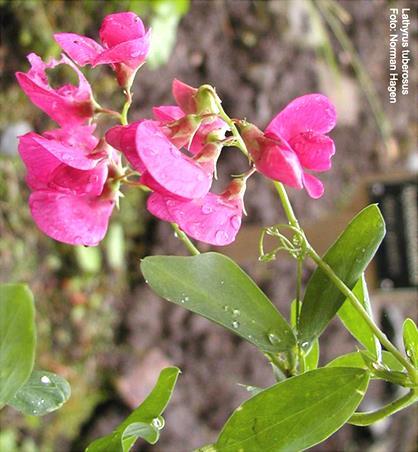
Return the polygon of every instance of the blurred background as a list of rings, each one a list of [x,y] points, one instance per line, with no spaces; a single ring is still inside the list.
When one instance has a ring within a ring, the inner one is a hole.
[[[35,294],[38,332],[37,366],[65,375],[72,385],[72,398],[60,411],[42,418],[26,417],[9,408],[1,411],[0,451],[5,452],[80,452],[95,437],[109,433],[148,393],[162,368],[173,363],[183,370],[166,415],[166,426],[159,443],[153,447],[140,442],[136,450],[182,452],[213,442],[231,411],[249,395],[237,383],[264,386],[274,383],[266,360],[249,344],[197,316],[161,300],[146,287],[139,271],[139,259],[150,254],[186,254],[168,226],[155,220],[145,211],[143,194],[136,190],[126,191],[120,211],[113,215],[108,235],[99,248],[68,247],[41,234],[31,219],[27,204],[29,193],[24,182],[24,169],[18,157],[16,136],[31,130],[39,132],[56,126],[21,93],[13,73],[29,69],[25,56],[32,51],[44,57],[60,54],[51,37],[54,31],[77,32],[97,39],[100,23],[107,13],[130,10],[138,13],[154,31],[151,58],[137,76],[133,89],[135,96],[129,119],[150,118],[152,105],[171,104],[171,81],[175,77],[195,87],[207,82],[215,86],[227,112],[233,117],[243,117],[263,128],[292,98],[311,92],[321,92],[329,96],[338,109],[338,125],[331,134],[337,145],[332,171],[320,176],[325,183],[325,196],[314,202],[305,193],[288,190],[296,210],[314,243],[323,252],[350,219],[364,205],[382,195],[387,186],[413,187],[416,219],[417,124],[416,89],[418,77],[415,58],[410,62],[408,96],[398,95],[397,104],[390,104],[387,88],[389,73],[389,7],[415,7],[414,2],[377,0],[269,0],[161,0],[127,1],[0,0],[1,26],[0,69],[2,73],[0,129],[0,282],[27,282]],[[258,263],[257,244],[260,228],[285,220],[270,183],[258,176],[251,179],[246,194],[247,217],[236,244],[221,250],[237,259],[286,315],[295,289],[295,263],[282,254],[272,263]],[[417,436],[416,409],[411,408],[369,429],[347,426],[312,451],[415,451]],[[381,255],[379,264],[368,275],[375,315],[397,344],[403,317],[417,317],[415,279],[397,282],[396,277],[384,275]],[[111,72],[102,66],[87,73],[100,104],[120,110],[123,100]],[[321,363],[325,363],[338,354],[354,350],[356,345],[335,320],[321,339]],[[238,174],[246,164],[239,152],[233,149],[221,154],[219,187],[225,184],[230,174]],[[391,386],[375,385],[361,408],[371,409],[396,396]],[[416,49],[417,25],[415,14],[410,24],[410,46]],[[303,282],[308,279],[313,267],[306,263]],[[403,240],[403,225],[393,224],[394,229]]]

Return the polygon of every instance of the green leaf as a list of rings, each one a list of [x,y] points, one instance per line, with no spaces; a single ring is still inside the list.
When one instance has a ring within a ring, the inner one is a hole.
[[[380,343],[374,335],[364,320],[354,308],[347,298],[338,311],[338,316],[350,333],[368,350],[377,358],[381,355],[381,348]],[[366,281],[363,272],[363,274],[353,289],[353,292],[361,303],[371,318],[372,318],[372,312]]]
[[[10,405],[27,415],[42,416],[58,409],[69,399],[71,392],[70,386],[64,378],[56,374],[44,371],[33,371],[28,381],[18,390],[14,396],[8,403]]]
[[[368,369],[368,367],[363,358],[361,352],[357,351],[342,355],[329,362],[326,366],[329,367],[353,367],[357,368]],[[392,354],[386,351],[382,351],[382,362],[387,369],[392,371],[399,372],[404,370],[403,366],[394,358]]]
[[[292,329],[266,296],[253,281],[237,264],[227,257],[217,253],[210,252],[191,257],[155,256],[145,258],[141,264],[141,269],[147,282],[156,293],[166,299],[221,325],[255,345],[264,352],[279,352],[289,350],[294,346],[296,341]]]
[[[318,338],[317,338],[313,341],[312,346],[308,352],[305,356],[305,370],[307,371],[316,369],[318,366],[320,350],[319,346],[319,342]]]
[[[405,351],[409,359],[414,366],[418,368],[418,330],[416,325],[412,319],[407,318],[404,322],[403,327],[403,339]]]
[[[34,364],[36,337],[34,317],[35,314],[33,296],[31,292],[27,286],[22,284],[2,284],[0,287],[0,406],[12,398],[19,388],[26,382],[30,375]]]
[[[137,407],[115,430],[112,434],[103,437],[96,440],[87,447],[86,452],[128,452],[138,438],[142,438],[151,444],[157,443],[159,436],[159,432],[164,426],[164,420],[161,415],[168,404],[175,386],[180,370],[175,367],[170,367],[162,370],[155,386],[144,402]]]
[[[361,401],[367,388],[369,378],[367,372],[361,369],[347,368],[320,368],[285,380],[263,391],[245,402],[236,409],[223,428],[215,445],[215,449],[223,452],[250,451],[297,451],[306,449],[323,441],[342,426],[353,413]]]
[[[383,218],[377,206],[372,204],[361,211],[351,222],[337,240],[326,253],[323,259],[333,270],[336,274],[350,289],[354,287],[377,250],[385,234],[385,226]],[[344,302],[345,297],[329,278],[323,270],[318,267],[313,274],[308,283],[303,301],[299,326],[301,340],[310,342],[322,332]]]

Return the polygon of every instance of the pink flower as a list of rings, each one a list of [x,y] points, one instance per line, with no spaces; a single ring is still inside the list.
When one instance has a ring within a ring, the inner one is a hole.
[[[61,126],[71,127],[83,124],[92,117],[93,113],[92,94],[91,88],[87,80],[75,65],[65,55],[59,60],[51,60],[45,64],[40,57],[33,53],[27,55],[32,68],[27,73],[17,72],[16,77],[22,89],[34,104],[46,113]],[[68,84],[55,89],[49,85],[46,69],[54,68],[62,64],[68,65],[78,74],[79,85],[75,86]]]
[[[126,126],[120,126],[122,125],[115,126],[108,130],[105,135],[106,141],[113,147],[123,153],[133,168],[141,174],[146,170],[146,168],[137,151],[136,144],[136,133],[138,125],[142,122],[142,120],[130,124]]]
[[[210,143],[201,149],[200,153],[193,158],[182,153],[166,136],[159,122],[150,120],[142,120],[126,126],[115,126],[106,133],[106,139],[109,144],[123,153],[134,168],[142,175],[142,183],[157,191],[170,193],[171,195],[189,199],[202,197],[209,191],[212,181],[216,163],[220,153],[220,146]]]
[[[102,64],[111,64],[116,74],[119,84],[124,87],[130,86],[133,76],[139,68],[144,62],[149,52],[150,44],[150,30],[146,31],[140,18],[132,12],[121,12],[106,16],[102,23],[99,33],[102,45],[87,37],[72,33],[57,33],[53,36],[60,46],[75,62],[81,66],[88,64],[95,66]]]
[[[145,120],[138,124],[136,131],[136,150],[141,160],[147,171],[157,183],[170,193],[177,196],[191,199],[201,197],[208,193],[212,183],[214,169],[220,150],[217,153],[211,149],[207,151],[211,154],[207,159],[201,156],[197,159],[193,159],[187,156],[174,146],[161,130],[158,122],[149,120]]]
[[[273,119],[265,130],[266,136],[282,142],[296,154],[304,170],[322,172],[331,169],[331,158],[335,152],[334,141],[325,134],[332,130],[336,123],[336,113],[335,108],[331,103],[328,98],[320,94],[309,94],[295,99],[289,104],[277,115]],[[324,189],[322,182],[308,172],[304,171],[302,177],[303,184],[312,198],[318,198],[322,196]]]
[[[188,200],[176,198],[155,192],[148,197],[147,208],[151,213],[162,220],[175,223],[187,234],[194,239],[217,246],[222,246],[227,245],[233,242],[240,228],[242,219],[243,207],[243,194],[246,186],[238,179],[232,181],[230,185],[225,192],[219,195],[212,193],[208,193],[203,197],[199,199]]]
[[[252,158],[258,171],[270,178],[281,182],[289,186],[299,189],[303,189],[303,170],[296,154],[284,140],[267,137],[264,133],[255,126],[251,124],[245,124],[241,129],[241,134],[250,152]]]
[[[109,155],[106,149],[97,148],[98,140],[91,134],[94,129],[91,125],[74,129],[59,129],[48,132],[43,136],[30,132],[20,137],[19,152],[27,168],[27,182],[32,191],[29,202],[31,212],[36,224],[44,233],[58,241],[75,245],[96,246],[105,235],[109,219],[115,204],[115,190],[107,183],[109,172],[117,162],[112,162],[113,157]]]
[[[172,92],[178,106],[161,106],[152,108],[155,117],[162,125],[166,126],[165,131],[170,140],[178,147],[186,146],[191,153],[195,154],[199,153],[204,145],[212,138],[223,139],[228,128],[227,124],[224,121],[212,114],[215,107],[211,104],[211,100],[208,96],[206,92],[202,92],[176,79],[172,83]]]

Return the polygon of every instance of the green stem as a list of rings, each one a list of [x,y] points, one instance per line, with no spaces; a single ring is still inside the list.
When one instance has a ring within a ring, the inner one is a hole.
[[[233,120],[227,115],[222,106],[221,101],[218,96],[214,90],[211,86],[207,85],[207,90],[211,93],[215,103],[219,111],[218,115],[228,124],[233,135],[237,142],[236,144],[239,149],[249,158],[249,153],[245,143],[240,134]]]
[[[127,125],[128,123],[128,119],[127,117],[129,109],[132,103],[132,97],[131,93],[129,89],[128,88],[125,92],[126,100],[123,106],[122,111],[120,117],[120,121],[122,125]]]
[[[389,416],[411,405],[418,400],[418,390],[411,389],[407,394],[400,398],[390,403],[375,411],[363,412],[354,413],[347,422],[353,425],[360,426],[366,426],[372,424]]]
[[[413,383],[416,383],[418,378],[417,372],[410,362],[398,350],[389,340],[386,335],[382,332],[369,315],[353,292],[344,284],[329,265],[324,261],[322,259],[310,245],[308,245],[307,251],[309,255],[313,260],[324,272],[335,285],[347,298],[355,310],[357,311],[373,333],[379,340],[382,345],[404,366],[410,376]]]
[[[282,205],[284,209],[289,222],[291,225],[300,230],[300,227],[297,219],[295,215],[289,199],[286,191],[282,183],[275,181],[274,180],[274,185],[278,193],[281,200]]]
[[[171,223],[171,225],[175,232],[177,237],[180,240],[184,243],[187,249],[192,255],[196,255],[200,254],[200,252],[191,241],[187,235],[179,228],[177,224],[173,223]]]

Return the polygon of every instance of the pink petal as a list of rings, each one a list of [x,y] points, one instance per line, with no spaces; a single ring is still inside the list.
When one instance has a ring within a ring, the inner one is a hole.
[[[120,13],[110,14],[105,17],[101,25],[99,33],[102,42],[109,48],[113,47],[121,43],[143,37],[145,33],[145,29],[142,21],[137,15],[131,12],[122,12]]]
[[[49,130],[44,132],[43,135],[46,138],[55,140],[72,148],[78,147],[79,148],[85,149],[86,153],[96,152],[95,148],[99,143],[99,139],[93,135],[96,126],[94,124],[86,126],[78,126],[69,128],[67,127]]]
[[[58,241],[74,245],[96,246],[103,238],[107,229],[109,219],[115,204],[114,200],[104,200],[99,198],[86,196],[82,197],[53,191],[36,191],[31,194],[29,203],[33,218],[38,227],[47,235]]]
[[[296,153],[303,167],[311,170],[320,171],[325,171],[331,169],[331,158],[335,153],[335,148],[333,140],[327,136],[313,132],[304,132],[295,136],[289,143],[292,148]]]
[[[136,132],[138,125],[143,121],[138,121],[126,126],[116,126],[108,130],[105,135],[107,142],[113,147],[123,153],[129,162],[138,173],[143,173],[146,169],[137,151],[135,138],[136,136]]]
[[[187,198],[198,198],[203,196],[208,192],[212,182],[212,174],[206,171],[197,163],[180,152],[169,140],[164,134],[156,121],[145,120],[137,126],[136,139],[136,145],[138,153],[146,168],[154,179],[167,190],[175,195]]]
[[[177,103],[180,108],[187,114],[192,114],[196,113],[196,103],[194,97],[198,90],[174,78],[172,85],[172,90],[173,96]]]
[[[19,143],[18,147],[19,153],[27,169],[27,174],[26,179],[27,183],[32,190],[47,188],[51,173],[62,163],[49,152],[41,146],[31,137],[37,134],[31,132],[19,137]]]
[[[310,94],[296,98],[290,103],[277,115],[273,119],[267,127],[266,131],[283,138],[288,141],[300,133],[305,132],[312,131],[323,134],[332,130],[336,123],[336,109],[326,96],[319,94]]]
[[[46,133],[46,138],[31,131],[28,135],[33,142],[34,142],[45,151],[51,154],[61,162],[74,168],[85,170],[94,168],[100,160],[91,153],[92,149],[85,148],[81,142],[80,144],[63,141],[59,141],[53,138],[48,138],[48,134]]]
[[[103,47],[93,40],[87,37],[73,33],[54,33],[54,39],[68,56],[80,66],[84,66],[88,64],[92,65],[98,55],[104,51]]]
[[[147,208],[150,213],[163,221],[172,222],[174,221],[173,217],[172,217],[167,208],[166,202],[166,198],[161,194],[157,192],[151,194],[148,198],[147,203]]]
[[[310,197],[317,199],[319,198],[323,195],[324,191],[324,187],[321,181],[315,177],[307,173],[304,173],[303,180],[304,185]]]
[[[210,244],[218,246],[228,245],[234,241],[241,225],[242,213],[242,203],[241,199],[227,199],[221,195],[217,195],[209,192],[204,198],[187,201],[169,198],[166,198],[166,205],[173,222],[177,223],[182,230],[191,237],[197,240]]]
[[[28,73],[17,72],[16,77],[22,89],[34,104],[46,113],[60,125],[69,127],[79,125],[84,123],[93,116],[92,97],[91,88],[84,76],[74,64],[64,55],[60,61],[55,60],[45,63],[35,54],[30,54],[28,58],[32,66]],[[79,80],[78,88],[69,84],[55,90],[48,85],[48,80],[45,69],[53,68],[61,64],[66,64],[71,66],[77,73]]]
[[[303,171],[296,153],[283,141],[273,140],[267,138],[259,141],[261,147],[256,150],[250,150],[257,170],[273,180],[279,181],[292,187],[300,189],[303,187],[302,183]]]
[[[120,43],[103,51],[94,61],[93,66],[96,66],[100,64],[111,64],[122,63],[128,66],[130,69],[135,70],[143,63],[148,55],[150,47],[150,30],[146,35],[140,38]]]
[[[102,193],[104,185],[106,181],[108,173],[108,166],[102,163],[95,168],[87,171],[73,168],[66,165],[62,164],[55,169],[51,175],[48,186],[56,190],[76,195],[87,195],[98,196]]]
[[[178,120],[185,115],[183,111],[180,107],[176,106],[159,106],[157,107],[153,107],[153,112],[155,119],[159,121],[164,124],[174,121]]]

